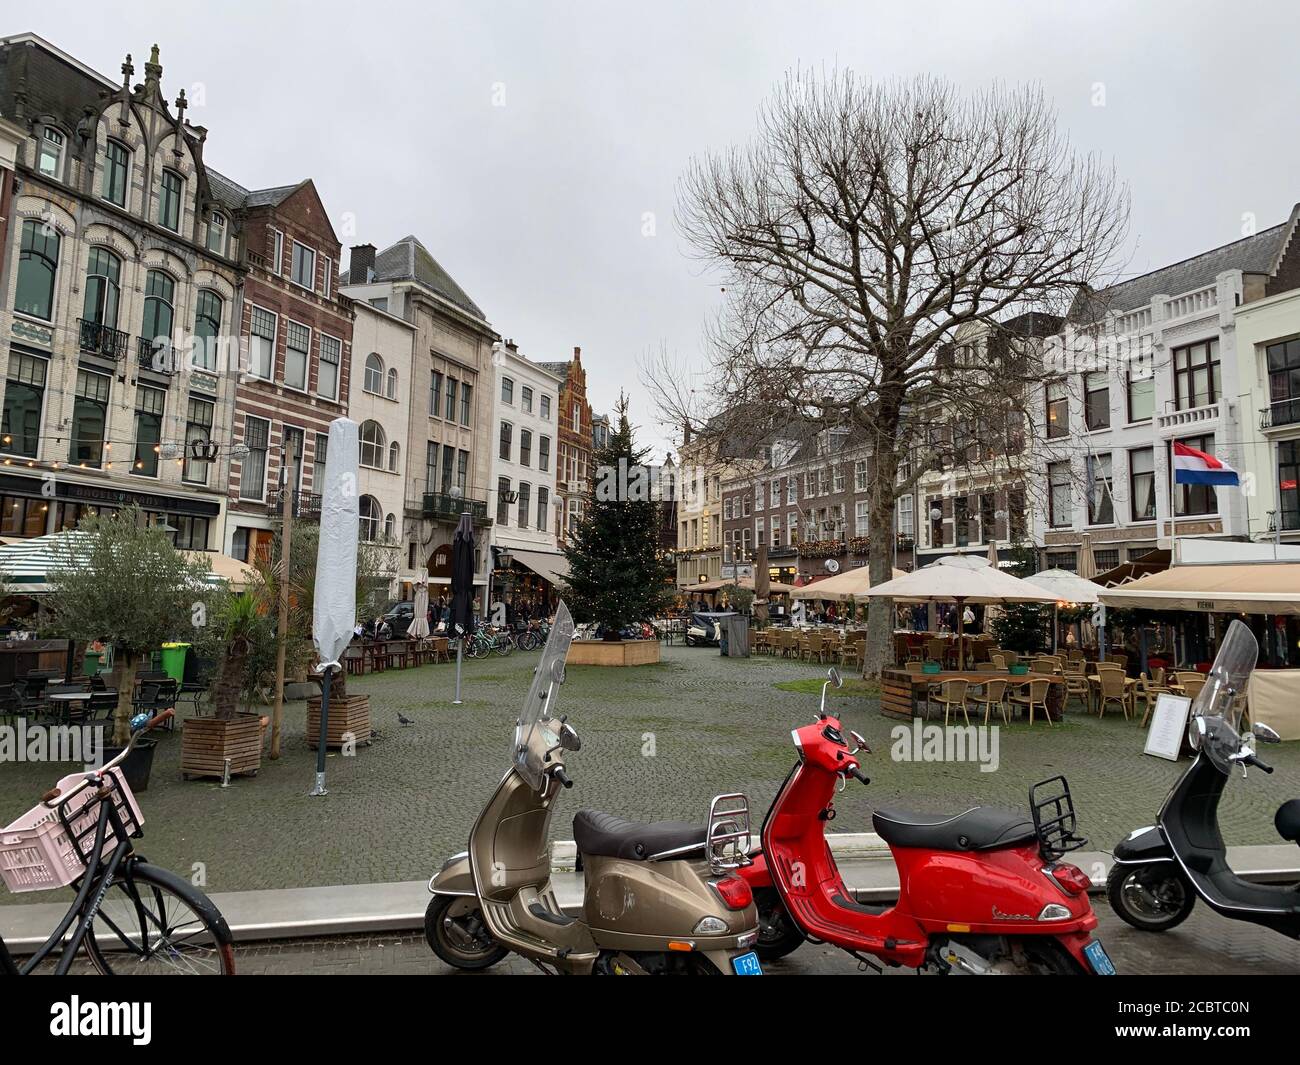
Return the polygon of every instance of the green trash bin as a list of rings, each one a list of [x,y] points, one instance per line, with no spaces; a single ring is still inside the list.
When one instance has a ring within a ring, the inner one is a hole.
[[[186,655],[190,645],[186,643],[166,643],[162,644],[161,661],[161,669],[179,684],[183,681]]]
[[[92,677],[96,675],[101,671],[104,654],[98,651],[87,650],[84,655],[83,668],[83,673],[85,676]]]

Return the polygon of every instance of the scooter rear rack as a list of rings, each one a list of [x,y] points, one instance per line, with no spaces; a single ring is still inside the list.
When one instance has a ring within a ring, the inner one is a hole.
[[[1087,839],[1076,834],[1077,821],[1068,782],[1062,774],[1032,785],[1029,790],[1029,801],[1035,830],[1038,837],[1040,854],[1046,861],[1055,861],[1065,853],[1079,849],[1087,844]]]

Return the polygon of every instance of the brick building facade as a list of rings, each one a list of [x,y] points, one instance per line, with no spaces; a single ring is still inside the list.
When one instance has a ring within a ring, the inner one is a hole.
[[[575,347],[572,360],[568,362],[540,363],[541,367],[561,378],[563,383],[559,398],[556,480],[556,539],[561,551],[566,544],[568,530],[581,519],[591,475],[592,446],[593,440],[591,407],[587,399],[586,373],[581,361],[581,347]]]

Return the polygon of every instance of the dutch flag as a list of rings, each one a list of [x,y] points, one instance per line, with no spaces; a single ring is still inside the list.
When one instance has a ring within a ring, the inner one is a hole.
[[[1213,456],[1192,448],[1176,441],[1173,445],[1173,458],[1176,484],[1191,484],[1228,486],[1239,485],[1239,475],[1235,470]]]

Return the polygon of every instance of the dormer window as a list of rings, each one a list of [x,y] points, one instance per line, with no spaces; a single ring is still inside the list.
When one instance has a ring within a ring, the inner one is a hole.
[[[315,273],[315,251],[295,241],[293,244],[291,278],[299,286],[309,289],[314,289]]]
[[[207,247],[209,251],[224,256],[226,252],[227,230],[227,220],[224,214],[214,210],[209,217],[207,236]]]
[[[62,132],[52,127],[47,126],[42,128],[38,154],[38,170],[44,176],[61,180],[63,171],[64,154],[66,139]]]
[[[118,141],[109,140],[106,147],[103,180],[101,191],[104,198],[110,202],[122,207],[126,206],[126,197],[130,168],[130,154],[128,149]]]
[[[179,233],[184,181],[179,173],[169,169],[163,171],[161,180],[157,221],[160,226]]]

